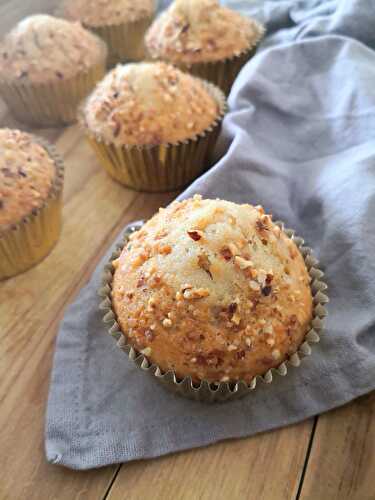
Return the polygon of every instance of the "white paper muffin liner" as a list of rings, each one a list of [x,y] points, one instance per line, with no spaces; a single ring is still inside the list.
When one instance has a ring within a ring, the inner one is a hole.
[[[326,294],[327,285],[321,280],[325,273],[318,267],[318,260],[313,256],[311,248],[304,246],[304,240],[300,237],[296,236],[293,230],[284,228],[284,224],[280,221],[275,222],[295,243],[303,257],[311,279],[310,285],[313,298],[313,315],[310,326],[303,342],[295,353],[291,355],[289,359],[281,363],[278,367],[269,369],[264,375],[254,377],[248,385],[244,380],[233,383],[227,382],[213,383],[203,380],[198,384],[194,383],[189,375],[179,380],[173,371],[164,372],[155,364],[151,364],[145,355],[137,351],[128,343],[126,334],[122,332],[116,320],[116,316],[112,306],[111,292],[114,269],[111,262],[118,258],[131,233],[138,230],[144,222],[138,222],[126,228],[122,242],[118,244],[104,268],[102,284],[98,295],[103,299],[98,307],[104,312],[103,322],[110,327],[108,332],[117,342],[117,346],[122,350],[127,353],[129,358],[140,368],[153,376],[166,387],[176,393],[187,398],[210,403],[237,399],[249,394],[257,387],[258,383],[270,384],[277,375],[286,376],[290,367],[299,367],[303,358],[311,355],[313,344],[319,342],[323,329],[324,319],[327,314],[326,305],[329,300]]]

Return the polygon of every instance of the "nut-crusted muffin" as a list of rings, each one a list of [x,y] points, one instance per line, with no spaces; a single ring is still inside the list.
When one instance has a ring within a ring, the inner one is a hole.
[[[201,81],[164,63],[134,63],[115,67],[98,85],[86,101],[83,110],[83,117],[86,127],[104,141],[120,145],[153,145],[167,143],[176,143],[190,138],[205,131],[217,118],[220,112],[220,105],[207,90]]]
[[[72,20],[77,20],[90,27],[97,27],[105,25],[115,25],[124,22],[133,22],[145,17],[151,16],[155,9],[155,4],[154,0],[137,0],[135,3],[134,0],[65,0],[63,3],[63,12],[66,18]]]
[[[145,39],[148,52],[154,59],[161,59],[179,66],[220,86],[223,90],[227,91],[241,67],[252,55],[255,47],[263,36],[264,28],[256,21],[228,8],[220,6],[218,0],[175,0],[175,2],[154,21],[147,33]]]
[[[103,59],[103,53],[105,49],[102,42],[94,35],[85,29],[78,23],[73,23],[47,15],[36,15],[26,18],[16,25],[4,39],[0,47],[0,74],[2,79],[28,81],[42,83],[51,80],[61,80],[70,78],[80,72],[85,72]]]
[[[61,197],[63,178],[63,169],[61,161],[45,142],[29,134],[17,130],[1,129],[0,134],[0,279],[17,274],[32,266],[44,257],[49,252],[56,242],[60,232],[61,220]]]
[[[101,36],[108,46],[109,50],[109,65],[113,65],[117,63],[132,60],[140,60],[144,58],[144,35],[153,18],[155,9],[155,0],[65,0],[59,10],[64,17],[73,20],[78,20],[82,22],[84,26]]]
[[[151,55],[156,58],[161,58],[176,63],[192,64],[199,62],[217,61],[238,55],[256,44],[259,40],[263,33],[263,28],[258,22],[226,7],[222,7],[217,0],[175,0],[170,7],[157,18],[150,28],[146,36],[146,44]]]
[[[34,209],[38,208],[46,201],[56,174],[56,168],[54,162],[47,152],[40,144],[36,143],[30,135],[17,130],[5,129],[0,129],[0,233],[30,214]]]
[[[0,46],[0,92],[10,108],[18,119],[38,125],[53,125],[75,121],[77,105],[93,88],[97,80],[104,75],[107,50],[103,41],[98,37],[86,30],[78,23],[74,23],[47,15],[35,15],[26,18],[16,25],[5,37]]]
[[[173,370],[179,378],[191,376],[193,381],[232,382],[243,380],[249,383],[256,375],[260,375],[279,365],[295,352],[303,341],[312,318],[312,299],[309,275],[298,248],[261,208],[218,200],[204,200],[199,196],[180,202],[175,202],[166,209],[161,210],[138,231],[134,233],[118,259],[113,262],[115,268],[112,285],[112,306],[121,329],[130,344],[164,371]]]

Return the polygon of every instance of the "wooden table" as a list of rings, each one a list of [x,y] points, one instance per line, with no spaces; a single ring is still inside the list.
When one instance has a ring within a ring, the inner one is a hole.
[[[76,126],[64,129],[34,131],[55,142],[58,150],[65,160],[66,170],[64,197],[64,227],[59,243],[48,258],[35,268],[15,278],[0,283],[0,333],[1,337],[0,378],[0,500],[103,499],[117,500],[125,498],[131,500],[149,498],[161,500],[197,499],[228,500],[254,499],[277,500],[302,499],[317,500],[348,499],[375,500],[375,419],[375,393],[335,411],[290,427],[241,440],[234,440],[157,459],[83,472],[77,472],[47,464],[44,455],[43,432],[47,395],[56,331],[64,309],[87,280],[99,259],[124,225],[131,220],[150,217],[160,205],[166,205],[176,194],[144,194],[133,192],[112,181],[100,167]],[[0,116],[1,126],[20,127],[8,114],[3,106]]]

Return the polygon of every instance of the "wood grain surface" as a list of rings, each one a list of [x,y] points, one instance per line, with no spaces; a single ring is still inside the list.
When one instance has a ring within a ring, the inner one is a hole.
[[[133,500],[149,498],[157,500],[243,500],[375,500],[375,394],[364,397],[344,407],[303,423],[241,440],[233,440],[156,459],[84,472],[78,472],[45,463],[43,433],[48,388],[56,331],[64,309],[87,280],[99,259],[124,225],[131,220],[148,217],[175,197],[176,193],[150,195],[133,192],[112,181],[100,168],[95,158],[82,138],[77,126],[68,128],[33,131],[54,142],[65,161],[64,224],[62,236],[50,256],[35,268],[15,278],[0,283],[0,500],[69,500],[124,499]],[[57,1],[0,0],[0,34],[25,15],[34,12],[51,12]],[[28,129],[15,121],[0,101],[0,125]]]

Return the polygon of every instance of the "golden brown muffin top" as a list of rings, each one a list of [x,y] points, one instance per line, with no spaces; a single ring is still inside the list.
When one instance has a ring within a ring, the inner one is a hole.
[[[127,335],[129,343],[164,370],[173,369],[180,378],[189,375],[196,381],[204,379],[211,382],[244,380],[250,382],[253,377],[279,365],[298,349],[304,338],[312,317],[312,300],[309,275],[302,257],[294,242],[265,214],[263,209],[246,204],[240,205],[228,201],[203,199],[197,195],[192,199],[173,203],[166,209],[162,209],[133,235],[114,265],[115,269],[112,287],[112,302],[121,330]]]
[[[79,23],[74,23],[47,15],[34,15],[24,19],[15,26],[5,37],[0,46],[0,77],[9,80],[40,82],[66,79],[84,71],[103,60],[106,56],[106,48],[104,44],[99,38],[83,28]]]
[[[17,130],[5,129],[0,129],[0,233],[30,214],[35,209],[41,207],[49,195],[56,173],[56,168],[54,162],[45,149],[29,134]]]
[[[125,65],[119,65],[105,76],[87,99],[83,108],[83,120],[86,127],[104,141],[120,145],[149,145],[165,143],[173,143],[194,137],[204,131],[213,124],[220,114],[220,104],[209,94],[202,81],[171,66],[164,63],[134,63]]]
[[[255,46],[263,35],[264,29],[259,23],[232,10],[221,6],[217,0],[175,0],[171,6],[156,19],[146,34],[146,45],[151,56],[155,58],[161,58],[176,63],[190,64],[194,63],[215,61],[233,57]]]
[[[143,18],[151,16],[155,10],[155,0],[66,0],[63,4],[62,11],[65,18],[72,20],[79,20],[87,26],[93,27],[97,27],[109,25],[116,25],[125,22],[133,22]]]

